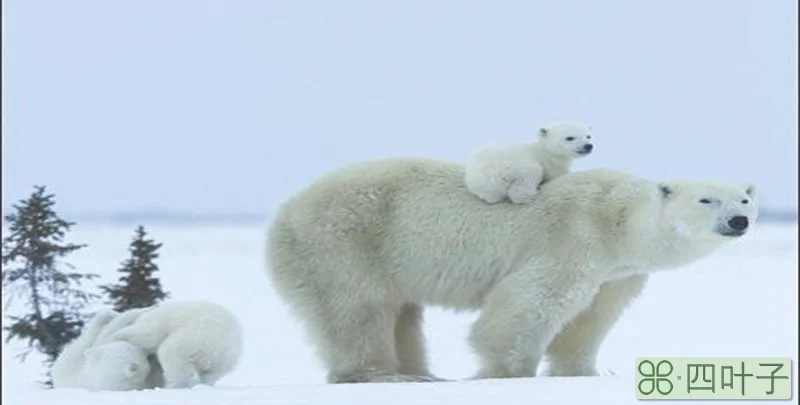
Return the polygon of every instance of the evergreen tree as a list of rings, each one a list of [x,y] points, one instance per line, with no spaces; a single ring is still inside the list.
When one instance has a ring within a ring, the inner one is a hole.
[[[8,332],[6,342],[13,340],[27,340],[28,348],[19,355],[22,362],[33,348],[45,355],[45,363],[49,368],[61,352],[65,345],[80,334],[87,316],[81,312],[97,296],[78,289],[82,281],[94,279],[98,275],[61,271],[59,267],[63,265],[72,270],[72,266],[57,260],[86,246],[62,242],[66,233],[74,223],[68,222],[58,217],[54,210],[54,195],[45,193],[45,186],[37,186],[30,198],[13,206],[14,212],[4,217],[8,224],[8,235],[2,240],[2,288],[9,298],[8,304],[15,298],[24,297],[30,312],[22,316],[6,315],[8,322],[3,329]],[[47,386],[51,385],[48,372]]]
[[[163,244],[156,243],[151,239],[145,239],[146,233],[143,227],[139,226],[135,231],[135,236],[129,247],[131,257],[122,263],[122,267],[118,271],[124,274],[118,279],[120,283],[101,286],[102,291],[106,292],[115,310],[120,312],[135,308],[142,308],[155,305],[167,298],[168,294],[163,291],[159,279],[153,275],[159,268],[153,261],[160,255],[156,252]]]

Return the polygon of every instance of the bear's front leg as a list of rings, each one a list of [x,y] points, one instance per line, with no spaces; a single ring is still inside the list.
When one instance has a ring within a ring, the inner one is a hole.
[[[561,269],[538,269],[510,275],[494,287],[486,297],[480,316],[473,326],[470,335],[470,343],[480,358],[481,368],[476,378],[507,378],[534,377],[539,363],[548,344],[570,319],[589,306],[597,288],[597,283],[569,274]]]
[[[550,366],[544,375],[551,376],[590,376],[599,375],[595,367],[595,361],[601,344],[608,333],[629,305],[643,291],[648,275],[635,275],[622,279],[609,281],[601,285],[591,305],[568,323],[565,328],[556,335],[550,343],[547,349]]]

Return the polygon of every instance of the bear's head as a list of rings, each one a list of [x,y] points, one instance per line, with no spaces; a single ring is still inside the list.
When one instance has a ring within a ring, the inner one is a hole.
[[[593,146],[591,132],[591,128],[582,124],[570,122],[557,122],[540,127],[538,132],[539,136],[539,142],[546,151],[557,156],[571,158],[588,155],[592,152]]]
[[[694,244],[707,244],[710,248],[748,233],[757,218],[758,210],[755,198],[755,187],[747,184],[740,185],[719,183],[681,181],[659,183],[659,190],[663,201],[662,216],[676,235],[690,239]]]
[[[150,371],[150,364],[145,351],[131,343],[119,341],[115,341],[90,348],[85,351],[84,376],[87,380],[87,386],[90,390],[99,391],[103,390],[116,391],[133,390],[142,388]]]

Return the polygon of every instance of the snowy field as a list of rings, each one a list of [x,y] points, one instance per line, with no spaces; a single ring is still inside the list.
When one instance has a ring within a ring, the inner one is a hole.
[[[797,396],[797,224],[762,224],[751,233],[710,258],[680,270],[652,277],[645,293],[624,316],[603,345],[597,366],[609,375],[590,378],[552,378],[412,384],[324,385],[324,371],[314,357],[301,329],[276,296],[264,273],[264,231],[261,225],[219,226],[147,226],[151,236],[164,244],[159,261],[163,286],[177,300],[201,299],[215,301],[232,309],[246,325],[245,350],[240,366],[216,386],[182,390],[94,393],[77,390],[42,390],[35,384],[44,368],[34,354],[22,365],[12,356],[20,347],[6,344],[3,351],[3,401],[7,404],[45,405],[94,404],[112,405],[189,404],[215,405],[230,404],[459,404],[617,404],[637,402],[634,396],[634,358],[638,356],[759,357],[790,357],[794,360],[795,400]],[[468,328],[476,314],[459,314],[433,309],[426,312],[426,327],[433,369],[441,378],[464,379],[476,372],[476,362],[466,343]],[[119,263],[126,257],[134,226],[80,225],[75,227],[68,241],[90,245],[68,260],[82,271],[100,273],[102,284],[113,280]]]

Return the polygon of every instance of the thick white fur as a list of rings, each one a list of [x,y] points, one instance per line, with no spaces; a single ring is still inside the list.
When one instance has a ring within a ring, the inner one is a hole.
[[[132,309],[119,313],[114,312],[116,315],[105,325],[100,330],[96,337],[95,344],[97,345],[107,343],[112,341],[111,336],[118,331],[125,327],[132,325],[142,313],[153,308],[149,307],[147,308],[138,308]]]
[[[79,337],[66,346],[53,365],[52,372],[52,377],[54,388],[80,388],[96,391],[106,390],[117,391],[141,389],[147,387],[147,378],[150,371],[150,365],[145,352],[139,348],[127,342],[96,342],[101,331],[105,330],[119,317],[115,311],[100,311],[89,323]]]
[[[704,257],[735,238],[721,235],[730,216],[744,215],[754,222],[757,210],[746,186],[696,182],[655,183],[610,170],[596,170],[566,174],[543,185],[536,199],[529,204],[486,204],[469,193],[464,184],[464,170],[460,165],[421,159],[394,159],[356,164],[326,175],[281,205],[268,230],[268,272],[276,289],[307,328],[328,371],[328,382],[393,381],[430,381],[422,329],[422,307],[428,305],[482,311],[468,338],[482,364],[477,378],[533,377],[542,356],[549,353],[553,375],[593,375],[596,350],[627,304],[639,294],[650,272],[680,267]],[[703,198],[713,199],[713,204],[698,203]]]
[[[215,303],[199,301],[169,302],[149,309],[141,314],[132,325],[125,327],[110,336],[111,340],[128,342],[143,349],[149,354],[155,354],[163,370],[164,388],[188,388],[198,384],[212,385],[235,368],[241,355],[242,347],[242,330],[238,319],[227,309]]]
[[[507,200],[519,204],[527,203],[533,200],[541,184],[568,173],[574,159],[589,153],[583,148],[587,145],[592,145],[590,128],[582,124],[567,122],[558,122],[541,127],[538,132],[538,140],[519,143],[492,143],[477,148],[468,159],[465,169],[465,182],[468,190],[486,202],[492,204]]]
[[[154,308],[155,307],[148,307],[146,308],[136,308],[128,310],[119,314],[105,326],[101,330],[97,337],[95,345],[102,345],[112,341],[113,334],[125,327],[132,325],[137,320],[141,314]],[[159,388],[164,387],[164,383],[163,371],[159,362],[155,354],[148,354],[147,358],[149,362],[150,370],[144,383],[141,388],[146,389]]]

